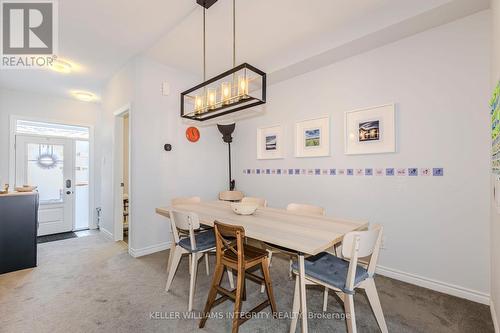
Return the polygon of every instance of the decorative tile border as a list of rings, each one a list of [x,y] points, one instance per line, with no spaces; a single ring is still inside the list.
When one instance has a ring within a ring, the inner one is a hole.
[[[433,168],[418,168],[412,167],[410,168],[339,168],[321,169],[317,168],[313,169],[291,168],[286,168],[272,169],[268,168],[264,169],[243,169],[243,174],[252,175],[303,175],[326,176],[353,176],[378,177],[382,176],[387,177],[416,177],[420,176],[424,177],[428,176],[439,177],[444,176],[444,168],[437,167]]]

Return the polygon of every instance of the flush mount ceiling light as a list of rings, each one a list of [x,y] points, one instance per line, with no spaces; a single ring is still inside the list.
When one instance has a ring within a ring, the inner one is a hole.
[[[83,91],[74,91],[70,93],[77,99],[81,101],[90,102],[96,100],[97,98],[94,94],[89,92]]]
[[[233,0],[233,68],[208,80],[206,78],[206,32],[205,17],[206,9],[210,8],[217,0],[197,0],[197,3],[203,7],[203,83],[181,93],[181,117],[198,121],[202,121],[210,119],[246,109],[266,103],[266,73],[246,63],[236,66],[236,39],[235,0]]]
[[[50,67],[50,69],[51,69],[56,72],[68,74],[69,73],[71,73],[72,69],[73,66],[68,62],[63,60],[57,59],[56,61],[55,59]]]

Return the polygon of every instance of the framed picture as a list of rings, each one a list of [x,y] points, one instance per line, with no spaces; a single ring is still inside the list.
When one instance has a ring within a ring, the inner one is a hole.
[[[345,112],[345,154],[363,154],[388,153],[396,151],[395,118],[395,104],[388,104],[381,106],[351,111]]]
[[[329,127],[329,116],[296,122],[295,145],[295,157],[312,157],[329,156],[330,152],[329,144],[330,138]]]
[[[281,125],[276,125],[276,126],[257,128],[257,159],[278,159],[283,158],[283,131]]]

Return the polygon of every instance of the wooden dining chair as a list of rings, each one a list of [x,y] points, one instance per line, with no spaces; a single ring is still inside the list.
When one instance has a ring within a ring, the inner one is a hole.
[[[241,201],[244,196],[243,192],[237,191],[224,191],[219,193],[219,200],[226,201],[236,202],[237,201]]]
[[[250,197],[243,197],[241,200],[242,203],[248,203],[255,204],[259,207],[265,208],[266,206],[267,208],[267,202],[266,200],[262,198]]]
[[[379,225],[374,225],[370,230],[351,232],[344,235],[342,250],[343,259],[326,252],[321,253],[305,259],[305,274],[306,284],[321,285],[334,290],[344,303],[348,332],[357,333],[353,299],[356,289],[364,289],[380,329],[384,333],[388,332],[374,280],[375,269],[378,259],[383,228]],[[296,276],[296,281],[293,305],[293,316],[290,333],[295,332],[297,324],[300,302],[299,278]],[[357,259],[370,257],[366,267],[359,264]],[[297,275],[297,264],[293,263],[293,270]]]
[[[235,303],[232,324],[232,333],[237,333],[240,325],[250,318],[249,314],[255,314],[270,306],[274,317],[277,312],[267,260],[267,252],[262,249],[254,247],[244,243],[245,231],[243,227],[224,224],[219,222],[215,222],[216,254],[216,266],[211,287],[201,321],[198,327],[203,328],[213,307],[229,299]],[[258,305],[247,313],[241,313],[242,302],[246,300],[246,278],[254,281],[258,283],[265,282],[267,293],[267,300]],[[220,283],[224,270],[229,268],[237,273],[237,284],[236,289],[230,290],[221,287]],[[263,277],[256,275],[248,270],[259,265],[262,271]],[[215,299],[220,293],[220,297]]]
[[[272,262],[272,258],[273,254],[281,254],[289,257],[289,277],[291,280],[293,276],[292,271],[293,258],[296,258],[297,254],[295,251],[269,243],[263,243],[269,254],[269,265],[271,266]],[[310,215],[325,216],[325,209],[321,207],[307,204],[291,203],[287,205],[286,210],[297,214]],[[262,294],[265,290],[265,286],[266,285],[262,284],[261,289]]]
[[[175,245],[174,251],[170,253],[171,257],[167,281],[165,290],[168,292],[183,254],[188,254],[190,257],[190,285],[188,305],[188,311],[192,311],[195,289],[198,261],[209,251],[215,249],[215,239],[213,230],[209,230],[202,232],[195,233],[195,231],[200,229],[200,222],[197,214],[171,210],[170,216]],[[178,229],[188,231],[189,237],[180,238]],[[207,264],[207,275],[209,274]]]

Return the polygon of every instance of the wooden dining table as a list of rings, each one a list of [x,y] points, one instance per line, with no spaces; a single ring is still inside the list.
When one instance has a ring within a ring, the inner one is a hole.
[[[232,211],[230,202],[220,201],[203,201],[198,203],[180,204],[169,207],[157,208],[156,213],[169,218],[171,209],[193,212],[199,215],[200,223],[213,227],[215,221],[230,224],[243,226],[247,237],[284,247],[296,251],[298,259],[298,275],[300,283],[300,305],[302,332],[308,332],[304,256],[317,254],[330,248],[342,241],[344,235],[349,232],[368,228],[368,221],[357,221],[341,219],[326,216],[308,215],[275,208],[258,208],[253,215],[238,215]]]

